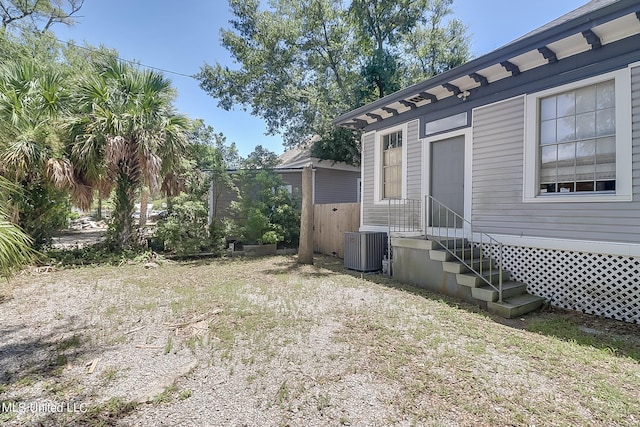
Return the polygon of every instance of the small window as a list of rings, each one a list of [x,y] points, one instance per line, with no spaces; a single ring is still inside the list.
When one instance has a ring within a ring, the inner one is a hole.
[[[383,166],[383,199],[399,199],[402,195],[402,164],[403,150],[402,152],[403,138],[402,131],[387,134],[382,136]]]
[[[399,125],[376,132],[370,148],[364,148],[364,157],[373,150],[373,202],[377,204],[388,204],[388,200],[401,200],[407,197],[407,151],[409,143],[408,136],[408,123]],[[367,189],[366,179],[363,183],[363,197],[365,197]],[[416,119],[412,125],[420,124]],[[365,169],[367,168],[365,159]]]

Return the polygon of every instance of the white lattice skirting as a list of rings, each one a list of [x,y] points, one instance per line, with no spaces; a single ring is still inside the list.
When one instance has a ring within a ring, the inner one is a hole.
[[[528,293],[546,298],[554,306],[632,323],[640,323],[640,258],[588,253],[510,246],[503,246],[503,267],[509,270],[513,279],[526,284]]]

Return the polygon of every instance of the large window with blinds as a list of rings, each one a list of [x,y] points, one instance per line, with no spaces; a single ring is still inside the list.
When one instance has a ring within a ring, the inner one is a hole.
[[[629,67],[525,96],[526,98],[524,184],[524,202],[534,202],[632,201],[631,74]]]
[[[539,170],[540,194],[600,192],[614,192],[616,188],[616,141],[615,80],[606,81],[540,99],[539,144]]]

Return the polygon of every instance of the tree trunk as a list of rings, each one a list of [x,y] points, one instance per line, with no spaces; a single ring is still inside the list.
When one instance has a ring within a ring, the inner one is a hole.
[[[95,218],[99,220],[103,219],[102,210],[102,199],[99,194],[98,196],[97,213],[97,218]]]
[[[147,218],[147,212],[148,196],[149,194],[147,189],[143,188],[141,192],[141,201],[140,210],[139,227],[141,228],[146,226]]]
[[[115,191],[115,205],[112,220],[109,231],[111,243],[119,249],[129,248],[133,246],[137,243],[135,225],[133,220],[133,216],[135,205],[136,185],[125,172],[120,171]]]
[[[302,174],[302,202],[301,217],[300,240],[300,244],[298,252],[298,263],[303,264],[313,264],[313,208],[312,163],[307,163],[304,167]]]

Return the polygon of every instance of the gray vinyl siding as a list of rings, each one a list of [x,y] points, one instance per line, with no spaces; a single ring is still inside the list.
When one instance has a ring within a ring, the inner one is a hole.
[[[354,203],[358,201],[358,179],[361,176],[359,172],[331,169],[317,168],[315,174],[315,204],[336,203]]]
[[[280,173],[280,175],[285,184],[292,186],[292,194],[298,197],[302,197],[301,191],[302,185],[302,171],[292,171],[294,172]]]
[[[213,210],[214,209],[213,215],[217,218],[223,218],[232,217],[230,210],[230,206],[232,202],[238,200],[238,195],[237,190],[235,187],[231,189],[224,187],[220,189],[214,184],[214,195],[217,196],[214,202]],[[234,178],[232,175],[232,181]]]
[[[364,136],[362,145],[363,155],[362,179],[363,191],[362,197],[363,209],[362,225],[369,226],[388,226],[388,204],[374,204],[374,182],[375,176],[374,172],[375,168],[380,166],[375,164],[375,144],[377,140],[376,133],[371,133]],[[406,139],[407,159],[407,198],[420,199],[422,194],[421,183],[421,162],[422,156],[421,145],[419,141],[419,120],[414,120],[408,123]]]
[[[640,242],[640,138],[640,69],[636,68],[632,74],[633,130],[633,202],[523,203],[523,178],[525,113],[524,98],[520,97],[474,110],[473,129],[473,176],[472,216],[475,227],[490,233],[526,236],[632,243]]]
[[[633,174],[633,194],[634,206],[638,209],[637,203],[640,203],[640,67],[632,68],[632,137],[633,145],[632,162]],[[640,216],[640,211],[636,210],[636,216]]]
[[[374,178],[375,180],[374,170],[376,166],[374,163],[375,155],[375,149],[376,133],[370,133],[363,136],[362,145],[362,196],[363,212],[362,225],[386,225],[386,217],[383,222],[380,217],[379,208],[374,205]]]
[[[407,198],[419,200],[422,194],[422,177],[421,172],[422,148],[419,142],[419,120],[408,123],[407,137],[408,144],[407,149]]]

